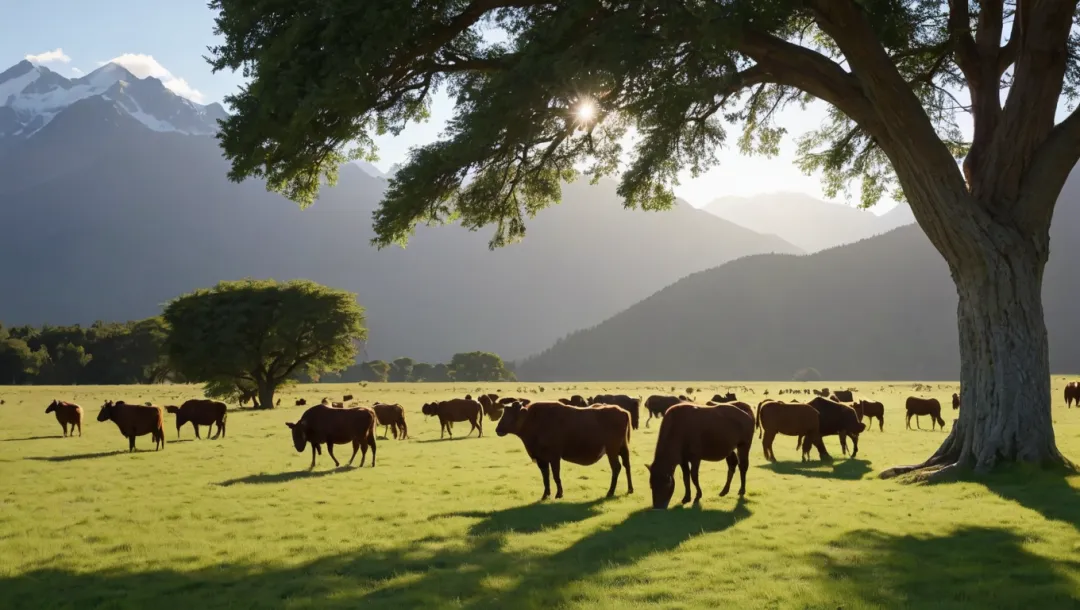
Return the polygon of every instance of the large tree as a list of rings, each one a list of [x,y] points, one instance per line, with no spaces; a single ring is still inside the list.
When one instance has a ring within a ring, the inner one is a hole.
[[[349,145],[354,155],[372,156],[372,134],[398,131],[408,122],[426,118],[433,94],[441,88],[452,95],[457,107],[442,139],[416,148],[392,180],[375,218],[376,244],[404,243],[418,223],[458,221],[469,229],[494,224],[493,248],[525,235],[525,218],[560,199],[560,185],[583,168],[594,176],[621,173],[619,192],[628,207],[652,210],[670,208],[678,170],[702,171],[712,165],[732,123],[743,129],[736,142],[742,151],[775,154],[783,133],[773,120],[781,108],[819,99],[831,109],[827,123],[800,141],[801,166],[822,174],[830,195],[858,183],[867,206],[889,191],[906,197],[920,226],[947,262],[957,286],[963,410],[945,443],[924,464],[891,470],[888,475],[920,469],[938,477],[964,467],[986,472],[1000,462],[1062,463],[1051,422],[1048,347],[1040,293],[1055,200],[1080,154],[1080,112],[1054,123],[1060,100],[1074,93],[1080,70],[1073,33],[1078,0],[697,0],[693,2],[593,0],[378,0],[307,3],[288,0],[212,0],[223,44],[210,50],[214,69],[242,69],[250,82],[227,101],[235,108],[219,135],[236,181],[255,175],[303,206],[312,202],[324,177],[332,181]],[[961,118],[972,125],[970,142],[956,123]],[[638,137],[630,151],[622,150],[628,134]]]
[[[498,355],[488,352],[475,351],[471,352],[454,354],[448,367],[453,371],[453,377],[455,381],[470,382],[483,382],[514,381],[514,376],[505,367],[504,361]]]
[[[209,396],[240,397],[255,392],[256,405],[272,409],[275,389],[301,372],[320,373],[343,370],[355,361],[356,349],[354,340],[366,338],[363,309],[357,304],[355,295],[304,280],[284,282],[249,280],[220,283],[212,289],[202,289],[180,297],[168,304],[163,315],[169,329],[166,345],[171,365],[189,380],[204,382]]]

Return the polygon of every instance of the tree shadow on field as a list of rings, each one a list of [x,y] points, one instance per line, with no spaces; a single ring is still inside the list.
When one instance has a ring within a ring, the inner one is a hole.
[[[873,607],[892,608],[1057,608],[1076,607],[1080,602],[1069,574],[1080,570],[1080,562],[1051,560],[1023,549],[1024,538],[1011,530],[982,527],[963,527],[946,536],[892,536],[876,530],[856,530],[829,544],[826,550],[813,554],[810,561],[823,573],[820,582],[826,596],[823,605],[834,606],[856,605],[852,600],[860,600]]]
[[[66,438],[62,435],[58,434],[59,435],[41,436],[18,438],[0,439],[0,442],[12,442],[29,441],[40,440],[55,439]]]
[[[564,606],[573,601],[574,587],[612,569],[629,566],[650,555],[668,552],[697,537],[722,532],[751,514],[741,499],[731,511],[680,509],[664,511],[642,510],[609,527],[594,531],[552,555],[508,551],[504,534],[469,535],[438,548],[421,542],[405,543],[390,549],[366,549],[284,567],[279,564],[219,564],[189,572],[168,568],[139,571],[116,570],[91,571],[48,568],[0,578],[0,606],[6,610],[43,607],[81,609],[123,603],[127,608],[159,607],[164,600],[169,606],[207,610],[237,606],[348,609],[357,608],[455,607],[474,608],[548,608]]]
[[[443,514],[432,518],[455,517],[482,519],[468,529],[470,535],[479,536],[514,532],[529,534],[571,523],[578,522],[600,514],[598,508],[605,500],[601,499],[588,502],[576,503],[566,503],[561,501],[547,502],[525,505],[497,511],[473,511]]]
[[[76,454],[53,456],[29,456],[22,459],[26,460],[56,462],[64,462],[107,457],[130,453],[126,450],[118,450],[114,451],[82,454]]]
[[[772,462],[764,464],[761,467],[783,475],[795,475],[816,478],[822,478],[846,480],[859,480],[872,470],[869,461],[854,459],[847,459],[842,461],[824,462],[817,461],[807,462]]]
[[[341,466],[342,467],[325,470],[304,470],[276,473],[262,473],[231,479],[217,483],[218,486],[226,487],[238,484],[273,484],[286,483],[294,480],[323,477],[339,473],[345,471],[358,469],[354,467]]]
[[[981,479],[972,479],[973,482],[982,483],[994,494],[1037,512],[1047,519],[1064,523],[1080,531],[1080,477],[1063,469],[1043,470],[1028,466],[1015,466]]]
[[[451,437],[434,439],[430,439],[418,440],[414,442],[421,443],[429,443],[450,442],[454,441],[475,440],[480,440],[486,437],[466,436],[459,436],[455,437]]]

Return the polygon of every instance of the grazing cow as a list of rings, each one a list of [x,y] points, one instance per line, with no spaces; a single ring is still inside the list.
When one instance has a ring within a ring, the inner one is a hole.
[[[208,427],[208,436],[216,423],[217,430],[212,439],[216,440],[219,436],[224,437],[227,414],[227,407],[225,403],[216,401],[200,399],[193,399],[185,402],[179,407],[173,406],[166,406],[164,410],[175,415],[177,434],[179,439],[181,427],[187,422],[191,422],[197,439],[201,439],[198,426],[204,425]]]
[[[884,413],[884,406],[881,402],[861,400],[853,404],[853,406],[860,422],[866,417],[870,419],[872,425],[873,420],[877,417],[879,424],[879,431],[883,431]]]
[[[81,428],[83,413],[82,407],[76,404],[57,400],[53,400],[46,410],[45,414],[55,413],[55,417],[62,427],[64,437],[69,436],[68,428],[69,424],[71,428],[70,433],[73,437],[77,426],[81,438]]]
[[[910,430],[910,420],[914,415],[916,418],[917,428],[921,429],[919,421],[919,416],[926,415],[930,415],[932,420],[932,429],[933,431],[935,422],[944,429],[945,423],[941,416],[941,406],[939,401],[935,398],[924,398],[911,396],[906,401],[906,427]]]
[[[128,404],[121,401],[105,401],[97,417],[98,422],[113,421],[121,432],[129,441],[129,452],[135,451],[135,440],[137,436],[150,434],[155,443],[155,450],[165,449],[165,437],[163,429],[163,411],[160,407]]]
[[[306,399],[300,398],[302,399],[297,399],[295,403],[296,406],[304,406],[308,405]]]
[[[480,403],[469,399],[453,399],[448,401],[430,403],[422,405],[422,413],[426,416],[438,416],[441,425],[440,438],[447,434],[453,439],[451,427],[452,422],[469,421],[472,427],[466,437],[474,430],[478,430],[478,437],[482,437],[482,431],[483,411]]]
[[[671,406],[684,402],[691,402],[686,396],[675,396],[651,395],[645,402],[645,408],[649,414],[646,424],[647,428],[652,418],[661,418]]]
[[[746,476],[755,425],[753,416],[740,408],[727,404],[707,407],[686,403],[672,406],[663,419],[656,444],[653,463],[645,465],[650,473],[650,484],[654,509],[666,509],[675,490],[674,470],[677,465],[681,468],[685,491],[681,504],[690,502],[690,487],[691,479],[696,490],[695,504],[703,495],[699,482],[700,461],[727,461],[728,469],[726,483],[719,495],[727,496],[737,465],[740,473],[739,497],[746,492]]]
[[[1080,407],[1080,382],[1075,382],[1075,381],[1067,384],[1065,388],[1065,398],[1067,407],[1071,408],[1072,404],[1075,403]]]
[[[575,403],[575,406],[586,406],[596,404],[607,404],[619,406],[628,412],[631,417],[631,424],[633,429],[638,429],[639,425],[640,398],[636,398],[626,395],[605,395],[601,394],[593,397],[588,400],[585,405]],[[573,398],[581,398],[576,396]]]
[[[561,460],[585,466],[595,464],[606,455],[612,472],[610,486],[606,497],[614,497],[619,471],[625,467],[628,493],[633,493],[629,448],[631,426],[629,413],[617,406],[598,406],[583,408],[552,402],[535,402],[527,406],[516,403],[508,406],[496,429],[497,436],[515,434],[521,439],[530,458],[536,461],[542,475],[544,491],[541,501],[550,497],[550,476],[554,478],[556,486],[556,499],[563,497],[561,478]]]
[[[798,444],[802,451],[802,461],[808,460],[811,447],[820,442],[820,419],[817,411],[809,405],[798,403],[785,403],[768,401],[759,406],[757,419],[762,431],[762,445],[765,458],[770,461],[777,461],[772,447],[776,435],[781,434],[799,437]]]
[[[960,397],[958,393],[952,393],[952,405],[954,410],[958,410],[960,407]]]
[[[503,412],[504,406],[498,402],[498,395],[490,394],[479,395],[479,402],[483,412],[492,421],[498,421],[501,417]]]
[[[723,395],[717,394],[712,397],[711,401],[717,403],[728,403],[735,402],[737,398],[735,394],[730,392],[728,392]]]
[[[849,390],[836,390],[832,395],[831,399],[835,402],[844,403],[849,403],[854,402],[853,393]]]
[[[291,429],[294,446],[298,452],[303,452],[307,443],[312,443],[312,460],[310,469],[314,469],[317,454],[321,454],[321,445],[325,442],[328,453],[337,467],[341,465],[333,453],[332,445],[352,443],[354,450],[348,464],[352,464],[358,451],[362,451],[361,468],[365,464],[368,444],[372,451],[372,469],[376,463],[376,440],[375,436],[376,416],[371,409],[364,407],[341,409],[321,404],[308,408],[297,423],[287,422],[286,425]]]
[[[404,440],[408,437],[406,420],[403,407],[398,404],[390,404],[376,403],[373,407],[379,425],[390,428],[394,439]],[[387,432],[384,427],[384,438],[387,438]]]
[[[852,459],[857,456],[859,434],[866,430],[866,424],[860,423],[857,413],[852,407],[821,397],[816,397],[808,403],[819,413],[819,440],[816,444],[821,460],[831,459],[823,444],[823,436],[839,435],[843,454],[847,455],[847,444],[846,439],[850,436],[853,444]]]

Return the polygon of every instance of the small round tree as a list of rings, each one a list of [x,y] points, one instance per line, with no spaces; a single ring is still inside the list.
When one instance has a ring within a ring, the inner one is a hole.
[[[339,371],[354,363],[356,353],[355,340],[365,339],[364,314],[354,294],[302,280],[279,283],[272,280],[247,280],[226,282],[179,297],[166,306],[164,318],[170,327],[166,347],[171,365],[187,379],[206,383],[206,395],[233,399],[254,389],[259,407],[274,408],[274,391],[301,371],[317,374]]]

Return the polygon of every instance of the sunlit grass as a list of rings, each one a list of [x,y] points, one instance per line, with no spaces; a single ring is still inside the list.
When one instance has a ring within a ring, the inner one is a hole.
[[[703,464],[704,502],[697,508],[649,511],[647,473],[658,426],[635,431],[631,442],[636,494],[628,497],[621,478],[616,500],[602,501],[609,478],[606,462],[591,467],[563,466],[565,499],[539,504],[541,478],[516,437],[498,438],[487,420],[484,437],[439,441],[438,423],[419,414],[423,401],[484,390],[549,397],[618,389],[635,395],[671,391],[672,384],[542,384],[483,385],[300,386],[283,395],[282,408],[268,412],[231,411],[225,440],[196,442],[189,426],[178,443],[172,415],[166,417],[166,451],[154,452],[148,435],[132,455],[113,424],[93,421],[104,398],[171,403],[198,395],[198,388],[184,386],[0,388],[0,537],[0,608],[356,608],[558,608],[629,608],[647,605],[675,608],[1060,608],[1080,606],[1080,478],[1017,470],[982,481],[929,486],[878,480],[875,475],[888,466],[921,460],[934,450],[946,433],[904,430],[902,404],[912,385],[849,384],[887,404],[886,432],[866,432],[856,462],[842,458],[835,438],[826,441],[837,459],[833,465],[800,464],[794,438],[777,439],[778,465],[766,464],[755,437],[746,499],[717,498],[725,467]],[[412,441],[380,441],[377,468],[335,469],[324,451],[314,472],[306,471],[311,456],[294,452],[284,422],[297,419],[304,408],[291,406],[300,395],[311,401],[348,394],[404,404]],[[1065,409],[1055,377],[1055,430],[1065,455],[1080,459],[1080,409]],[[43,411],[52,398],[75,400],[87,410],[83,438],[60,438],[60,425]],[[756,393],[734,390],[752,403],[788,384],[748,384]],[[705,399],[716,390],[742,384],[692,384]],[[955,386],[934,384],[931,393],[945,401]]]

